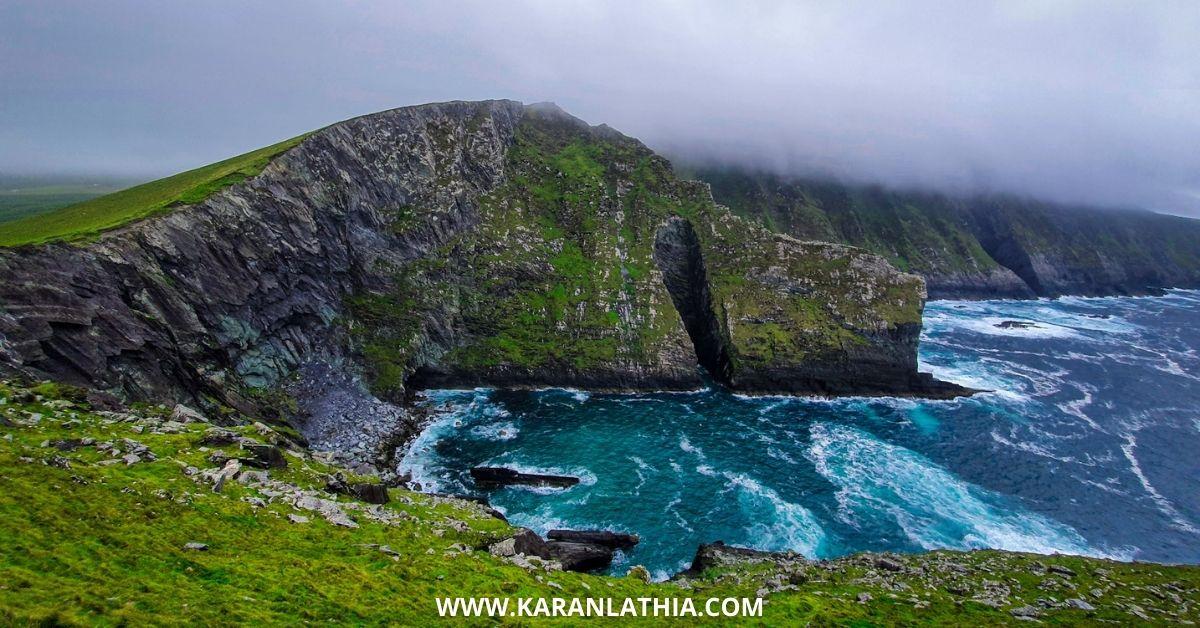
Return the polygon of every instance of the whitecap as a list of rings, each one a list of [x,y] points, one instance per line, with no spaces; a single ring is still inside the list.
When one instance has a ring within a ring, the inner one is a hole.
[[[843,425],[819,423],[812,426],[809,456],[818,472],[837,487],[845,497],[839,501],[850,510],[843,515],[850,518],[886,512],[913,542],[924,549],[948,548],[955,549],[991,548],[1047,554],[1057,552],[1076,554],[1103,555],[1071,528],[1046,517],[1001,504],[1006,500],[997,495],[965,482],[916,452],[882,441],[863,431]]]
[[[1181,530],[1195,534],[1200,534],[1200,530],[1179,512],[1172,502],[1163,495],[1152,485],[1142,469],[1134,453],[1137,443],[1135,434],[1130,433],[1122,435],[1124,441],[1120,447],[1130,465],[1131,470],[1151,499],[1157,506],[1159,511],[1170,519],[1173,526]]]
[[[737,497],[741,510],[752,522],[746,529],[748,545],[756,549],[775,551],[792,550],[810,558],[818,557],[826,540],[826,533],[814,515],[802,505],[783,500],[778,493],[745,474],[722,472],[727,481],[726,487],[737,491]]]
[[[502,422],[475,426],[470,429],[471,434],[480,438],[493,441],[505,441],[515,439],[519,433],[519,429],[511,422]]]

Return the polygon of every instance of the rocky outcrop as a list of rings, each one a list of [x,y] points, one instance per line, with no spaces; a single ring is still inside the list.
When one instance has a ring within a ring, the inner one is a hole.
[[[920,278],[898,272],[879,257],[846,246],[802,241],[771,233],[714,205],[705,186],[677,180],[668,163],[636,141],[603,126],[591,127],[551,106],[494,101],[403,108],[350,120],[320,130],[275,159],[258,175],[192,205],[103,234],[92,242],[0,250],[0,362],[6,370],[80,384],[140,399],[193,399],[208,409],[254,405],[258,390],[275,384],[307,358],[345,359],[362,368],[372,392],[398,402],[415,388],[443,385],[576,386],[600,389],[681,389],[702,386],[698,362],[722,382],[742,391],[944,395],[964,392],[916,375],[916,350],[924,292]],[[335,430],[320,429],[321,438],[339,438]]]
[[[901,269],[921,275],[926,280],[930,298],[1017,298],[1050,297],[1070,294],[1091,296],[1153,294],[1170,287],[1200,287],[1200,221],[1147,212],[1064,206],[1005,196],[953,197],[774,175],[727,168],[700,168],[695,175],[711,184],[714,197],[738,214],[795,237],[845,243],[874,251]]]
[[[512,469],[501,467],[474,467],[469,471],[476,485],[480,488],[487,489],[515,485],[542,487],[568,488],[579,483],[579,477],[519,472]]]
[[[614,549],[629,550],[641,542],[639,536],[635,534],[620,533],[604,530],[576,530],[552,529],[547,532],[547,538],[558,541],[595,544]]]

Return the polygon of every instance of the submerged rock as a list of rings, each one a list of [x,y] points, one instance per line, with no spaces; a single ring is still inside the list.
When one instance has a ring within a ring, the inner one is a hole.
[[[1031,322],[1025,321],[1006,320],[995,324],[994,326],[1001,329],[1035,329],[1040,327],[1036,324]]]

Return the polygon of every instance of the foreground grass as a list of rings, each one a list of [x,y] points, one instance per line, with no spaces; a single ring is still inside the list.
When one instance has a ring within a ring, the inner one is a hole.
[[[766,596],[763,617],[742,621],[775,625],[816,624],[996,624],[1016,621],[1012,608],[1082,596],[1097,607],[1094,611],[1060,608],[1037,611],[1040,620],[1062,624],[1089,624],[1104,620],[1127,624],[1195,620],[1200,569],[1117,563],[1074,557],[1046,557],[995,552],[944,552],[892,558],[904,568],[880,570],[871,554],[830,562],[752,561],[711,570],[682,584],[648,583],[636,577],[608,577],[522,568],[486,552],[487,545],[512,533],[512,529],[473,503],[391,489],[392,502],[380,508],[395,520],[381,523],[360,510],[349,510],[359,527],[336,526],[312,511],[301,511],[256,486],[230,480],[219,493],[195,470],[215,467],[209,458],[221,451],[236,456],[239,446],[201,447],[197,442],[210,425],[190,422],[172,434],[163,421],[167,408],[146,406],[128,415],[94,413],[77,396],[49,384],[29,391],[4,383],[0,391],[0,624],[33,625],[58,624],[291,624],[314,622],[363,625],[412,624],[436,618],[435,596],[566,597],[631,598],[693,598],[702,610],[704,598]],[[307,452],[291,449],[287,468],[270,470],[270,479],[319,492],[334,469]],[[92,444],[71,448],[63,444],[87,438],[121,444],[130,438],[150,448],[157,459],[125,464]],[[585,619],[482,618],[457,621],[471,625],[585,623]],[[288,445],[263,425],[230,428],[245,437]],[[1002,608],[975,601],[979,592],[1005,590]],[[729,618],[685,618],[679,623],[729,623]],[[1070,579],[1046,571],[1048,565],[1072,570]],[[349,507],[363,508],[343,496],[323,495]],[[624,618],[631,623],[662,623],[652,618]],[[187,543],[206,543],[206,551],[186,550]],[[309,522],[293,523],[288,515],[307,515]]]
[[[256,175],[276,156],[295,146],[305,138],[306,134],[285,141],[199,168],[57,209],[24,216],[0,225],[0,245],[6,247],[85,238],[130,222],[168,211],[173,207],[200,202],[215,192]]]

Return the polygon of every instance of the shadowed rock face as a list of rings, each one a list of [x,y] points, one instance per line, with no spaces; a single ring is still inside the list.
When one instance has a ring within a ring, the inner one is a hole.
[[[752,392],[949,394],[916,375],[916,346],[924,297],[921,279],[897,272],[881,259],[857,249],[777,236],[714,205],[705,186],[676,180],[668,163],[637,142],[606,127],[590,127],[550,106],[491,101],[410,107],[357,118],[322,129],[273,161],[258,176],[217,193],[199,204],[123,227],[84,244],[57,244],[0,251],[0,362],[4,369],[119,392],[138,399],[194,399],[237,406],[248,403],[247,389],[272,385],[308,357],[343,357],[361,366],[374,393],[397,400],[416,387],[438,385],[576,386],[600,389],[677,389],[701,386],[697,361],[735,388]]]
[[[715,380],[723,384],[730,384],[732,367],[728,353],[729,341],[723,334],[714,310],[701,248],[691,223],[681,217],[671,217],[657,231],[654,244],[654,259],[663,276],[663,280],[696,350],[698,361]]]

